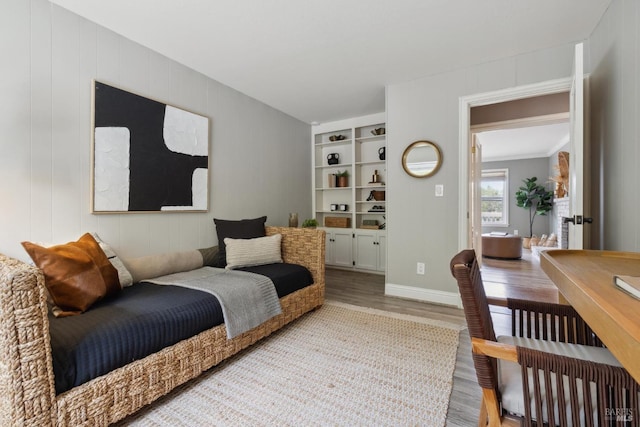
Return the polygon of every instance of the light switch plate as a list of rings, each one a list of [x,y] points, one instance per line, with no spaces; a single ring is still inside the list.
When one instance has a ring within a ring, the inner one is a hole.
[[[438,197],[443,197],[444,193],[444,188],[443,184],[436,184],[435,187],[435,196]]]

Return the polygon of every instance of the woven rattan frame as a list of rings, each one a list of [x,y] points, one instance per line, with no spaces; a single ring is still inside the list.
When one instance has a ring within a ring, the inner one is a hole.
[[[224,325],[220,325],[109,373],[57,396],[55,390],[48,331],[47,311],[44,292],[44,280],[40,270],[0,254],[0,425],[62,425],[107,425],[126,417],[187,381],[306,313],[324,304],[324,281],[325,233],[321,230],[280,227],[267,227],[267,234],[282,233],[282,249],[284,262],[302,264],[310,270],[314,279],[314,284],[280,299],[283,313],[259,326],[231,340],[227,339]]]

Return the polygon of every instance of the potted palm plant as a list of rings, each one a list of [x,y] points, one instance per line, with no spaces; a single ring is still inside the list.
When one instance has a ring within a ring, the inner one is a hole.
[[[530,242],[533,235],[533,225],[536,215],[544,216],[553,209],[553,192],[548,190],[537,182],[537,177],[532,177],[523,180],[524,185],[520,187],[516,194],[516,206],[529,210],[529,236],[523,239],[523,247],[530,248]]]

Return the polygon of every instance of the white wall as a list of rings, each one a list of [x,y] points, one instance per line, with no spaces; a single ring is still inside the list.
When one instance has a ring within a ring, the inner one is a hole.
[[[309,125],[282,113],[44,0],[3,0],[0,16],[0,50],[2,54],[0,72],[0,190],[0,252],[22,259],[28,258],[19,243],[24,240],[58,243],[74,240],[87,231],[96,231],[125,257],[210,246],[216,242],[213,217],[235,219],[268,215],[268,224],[286,225],[289,211],[298,212],[301,218],[311,216]],[[90,215],[91,80],[95,79],[210,117],[210,211],[206,213],[123,214]]]
[[[594,229],[592,236],[593,247],[609,250],[640,251],[640,222],[637,217],[640,210],[640,174],[638,166],[640,161],[640,84],[638,80],[640,75],[640,3],[633,1],[614,0],[590,37],[589,52],[591,59],[591,104],[592,182]]]
[[[394,289],[394,293],[447,303],[456,300],[458,291],[449,269],[449,261],[458,250],[458,159],[458,103],[460,97],[571,76],[574,44],[568,44],[554,48],[525,54],[501,60],[431,76],[405,83],[392,85],[387,88],[387,149],[389,190],[387,199],[388,253],[387,290]],[[441,146],[444,162],[437,175],[424,179],[413,178],[404,173],[400,161],[404,147],[418,139],[429,139]],[[444,198],[434,198],[434,184],[444,184]],[[416,274],[416,262],[426,262],[426,274],[422,276]]]

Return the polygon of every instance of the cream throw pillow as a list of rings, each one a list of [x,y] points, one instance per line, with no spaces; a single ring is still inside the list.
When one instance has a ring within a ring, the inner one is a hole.
[[[105,242],[99,237],[97,233],[93,232],[94,233],[90,233],[98,243],[101,248],[111,263],[116,269],[118,273],[119,278],[121,287],[127,287],[133,285],[133,279],[131,274],[118,256],[116,252]]]
[[[281,244],[282,234],[273,234],[275,235],[250,239],[239,239],[225,238],[224,241],[226,248],[226,256],[227,264],[226,269],[230,269],[283,262],[281,254]]]

